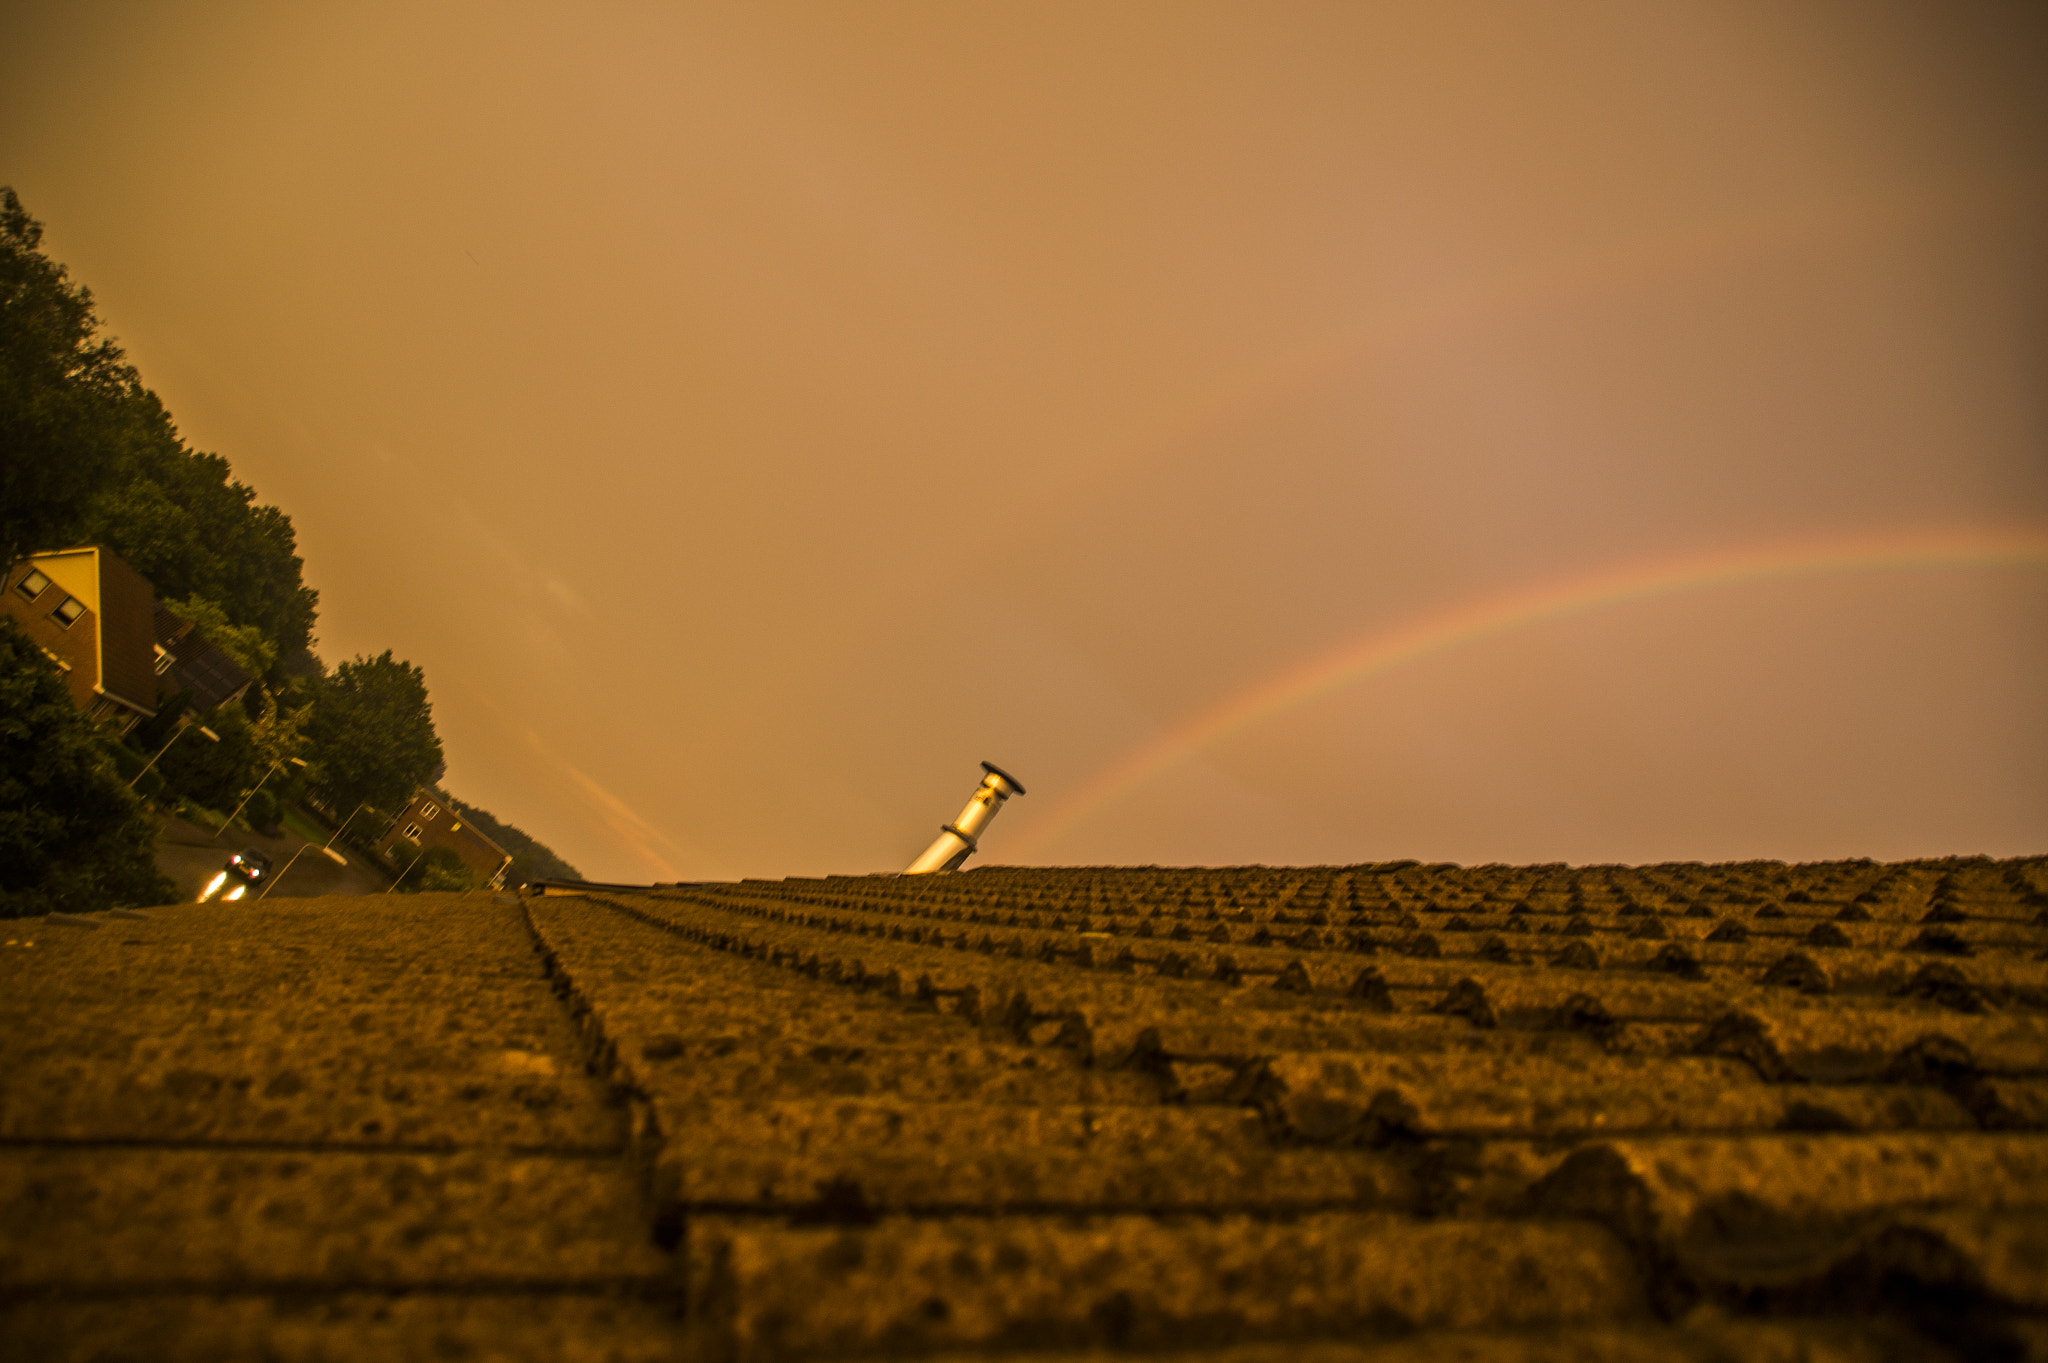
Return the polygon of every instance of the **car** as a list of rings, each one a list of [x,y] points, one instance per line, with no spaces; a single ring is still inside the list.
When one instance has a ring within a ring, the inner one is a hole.
[[[272,862],[266,854],[252,846],[232,854],[223,869],[200,891],[198,902],[207,902],[219,894],[221,903],[241,899],[256,885],[268,881],[272,873]],[[237,882],[222,893],[231,881]]]
[[[255,848],[246,848],[230,856],[225,869],[225,874],[239,879],[249,886],[253,886],[270,875],[273,864],[267,855]]]

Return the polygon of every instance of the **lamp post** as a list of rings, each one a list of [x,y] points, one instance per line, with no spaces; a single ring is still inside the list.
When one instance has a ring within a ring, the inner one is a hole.
[[[275,875],[256,898],[258,902],[266,897],[273,887],[312,844],[306,842],[298,848],[280,871]],[[324,846],[318,850],[339,864],[346,864],[345,859]]]
[[[173,743],[189,728],[196,727],[199,733],[217,744],[220,740],[219,735],[204,725],[193,725],[188,722],[179,724],[173,733],[128,784],[128,788],[133,789],[139,778],[155,765]]]
[[[323,851],[331,849],[336,841],[354,817],[370,807],[366,801],[359,804],[335,831],[334,833],[323,847]]]
[[[214,840],[218,840],[221,835],[252,799],[254,795],[280,766],[288,762],[303,769],[308,765],[304,760],[295,758],[277,760],[255,786],[246,794],[214,836]]]
[[[414,859],[383,893],[388,894],[394,891],[396,887],[419,862],[423,857],[426,849],[422,848],[420,853],[416,855]]]

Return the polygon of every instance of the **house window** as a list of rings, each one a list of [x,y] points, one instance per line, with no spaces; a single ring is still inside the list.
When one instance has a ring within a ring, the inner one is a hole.
[[[404,832],[404,836],[413,841],[417,842],[423,831],[420,825],[416,824],[408,824]]]
[[[437,806],[431,802],[426,802],[422,805],[421,814],[424,819],[430,821],[434,819],[439,811]]]
[[[50,584],[50,579],[38,570],[32,568],[16,585],[16,590],[29,600],[36,600]]]
[[[76,597],[68,597],[50,614],[64,627],[68,628],[83,614],[85,609],[82,603]]]

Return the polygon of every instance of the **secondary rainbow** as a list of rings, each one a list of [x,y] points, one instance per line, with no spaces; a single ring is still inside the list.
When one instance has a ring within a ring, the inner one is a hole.
[[[1024,857],[1199,750],[1309,702],[1427,656],[1500,633],[1628,602],[1749,582],[1834,573],[1916,569],[2048,568],[2048,527],[1968,527],[1955,529],[1908,530],[1740,547],[1628,563],[1512,589],[1350,640],[1251,686],[1123,756],[1032,824],[1010,854]]]

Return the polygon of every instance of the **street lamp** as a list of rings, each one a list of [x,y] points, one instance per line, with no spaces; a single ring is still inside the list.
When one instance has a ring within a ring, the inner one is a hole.
[[[267,896],[277,883],[307,849],[311,847],[311,843],[304,843],[294,853],[284,866],[270,881],[256,898],[258,902]],[[325,847],[317,849],[339,864],[346,865],[345,858]]]
[[[199,733],[217,744],[220,740],[219,735],[204,725],[194,725],[186,722],[178,725],[173,733],[128,784],[128,788],[133,789],[142,774],[146,773],[179,737],[189,728],[196,727]]]
[[[215,841],[231,826],[234,820],[252,799],[254,795],[280,766],[288,762],[303,769],[308,765],[304,760],[295,757],[276,761],[255,786],[246,794],[213,837]]]
[[[423,857],[426,849],[423,847],[410,864],[399,875],[383,893],[388,894],[394,891],[396,887],[419,862]]]
[[[335,831],[328,841],[323,847],[322,851],[330,851],[336,841],[354,817],[370,807],[366,801],[359,804]]]

